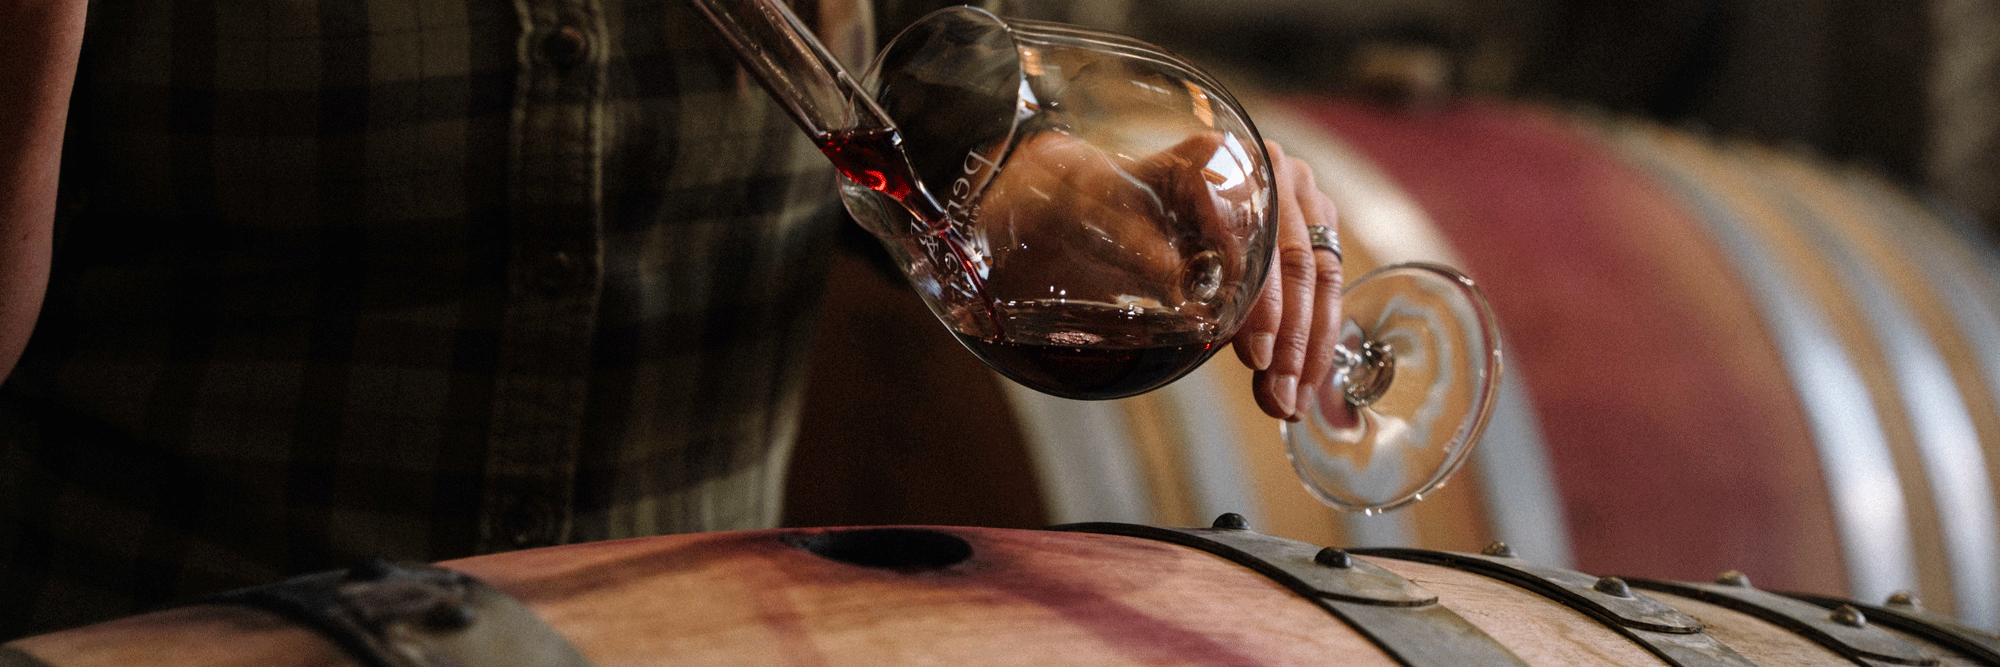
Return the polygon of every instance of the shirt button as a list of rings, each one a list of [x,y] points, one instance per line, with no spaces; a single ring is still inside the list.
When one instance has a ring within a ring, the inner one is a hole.
[[[579,28],[572,26],[564,26],[552,32],[543,40],[543,54],[554,64],[565,67],[573,66],[582,62],[588,54],[589,42],[587,35]]]
[[[531,282],[541,295],[548,298],[562,297],[583,286],[585,279],[585,268],[582,261],[575,255],[566,251],[555,251],[543,256],[538,265],[533,267],[531,275]]]
[[[506,542],[517,548],[527,548],[553,545],[556,541],[556,532],[559,521],[555,508],[547,501],[532,497],[517,497],[508,502],[498,518],[499,536]]]

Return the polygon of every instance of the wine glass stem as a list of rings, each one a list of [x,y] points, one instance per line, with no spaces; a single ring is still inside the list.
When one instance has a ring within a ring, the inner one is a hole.
[[[1344,345],[1338,346],[1336,350],[1336,365],[1337,385],[1341,387],[1349,404],[1356,407],[1364,407],[1373,403],[1386,393],[1393,381],[1395,370],[1394,352],[1389,345],[1372,340],[1363,340],[1358,349],[1351,349]]]

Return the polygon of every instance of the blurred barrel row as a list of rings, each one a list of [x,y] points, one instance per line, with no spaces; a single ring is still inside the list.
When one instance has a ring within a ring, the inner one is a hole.
[[[1498,540],[1517,527],[1532,538],[1566,546],[1578,567],[1620,566],[1690,579],[1737,568],[1781,588],[1824,590],[1873,600],[1905,588],[1984,627],[2000,622],[1992,475],[1996,468],[1996,294],[1991,252],[1955,224],[1949,209],[1926,205],[1866,172],[1760,146],[1725,142],[1639,123],[1506,103],[1464,103],[1424,112],[1395,112],[1328,100],[1292,99],[1266,115],[1331,146],[1324,154],[1383,175],[1370,197],[1404,197],[1423,218],[1393,220],[1395,226],[1428,226],[1441,241],[1419,249],[1355,210],[1352,235],[1376,262],[1429,251],[1461,265],[1484,284],[1502,319],[1515,381],[1510,424],[1487,441],[1474,494]],[[1553,479],[1553,494],[1509,491]],[[1412,512],[1411,522],[1452,521]],[[1340,178],[1322,185],[1344,193]],[[1515,516],[1529,506],[1542,517]]]

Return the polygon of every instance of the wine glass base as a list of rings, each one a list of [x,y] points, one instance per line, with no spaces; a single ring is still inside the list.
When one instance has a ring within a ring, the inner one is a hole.
[[[1469,278],[1451,268],[1426,262],[1386,266],[1357,279],[1343,295],[1342,363],[1325,383],[1311,388],[1313,398],[1299,421],[1282,425],[1290,459],[1308,491],[1333,508],[1371,514],[1403,507],[1440,488],[1468,457],[1490,417],[1502,370],[1497,323],[1486,300]]]

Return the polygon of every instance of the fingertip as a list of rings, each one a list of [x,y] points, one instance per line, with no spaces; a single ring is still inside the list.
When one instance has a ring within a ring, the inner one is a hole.
[[[1273,377],[1271,391],[1275,406],[1284,416],[1288,420],[1295,419],[1297,412],[1298,377],[1296,375],[1283,374]]]
[[[1269,369],[1273,358],[1276,337],[1273,333],[1253,333],[1248,338],[1245,350],[1248,355],[1246,362],[1253,370],[1264,371]]]
[[[1303,421],[1308,411],[1317,409],[1316,397],[1312,387],[1316,385],[1309,380],[1306,384],[1300,386],[1294,404],[1294,409],[1287,421],[1295,423]]]

